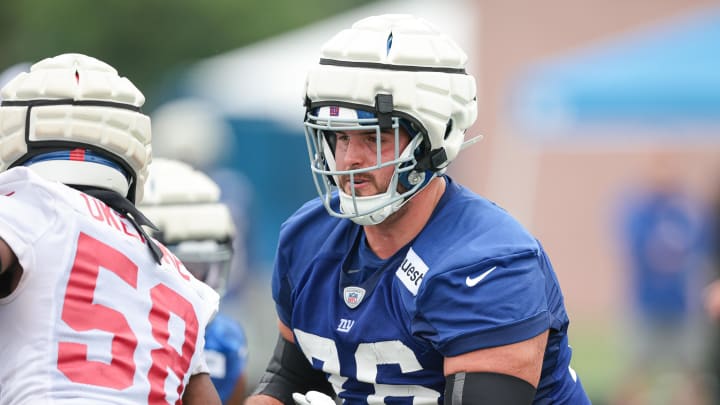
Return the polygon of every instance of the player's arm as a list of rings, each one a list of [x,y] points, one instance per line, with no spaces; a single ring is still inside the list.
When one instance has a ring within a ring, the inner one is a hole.
[[[446,376],[445,405],[481,405],[486,404],[527,405],[532,404],[540,377],[543,359],[548,336],[548,330],[528,340],[508,345],[478,350],[453,357],[447,357],[444,361],[444,372]]]
[[[185,405],[223,405],[208,373],[199,373],[191,376],[182,398],[182,403]]]
[[[0,297],[3,297],[7,296],[15,290],[20,280],[22,273],[22,269],[15,254],[7,243],[0,237]]]
[[[303,393],[313,390],[322,392],[334,398],[335,393],[323,372],[312,368],[310,364],[294,342],[294,338],[291,330],[281,322],[278,322],[280,333],[274,353],[258,386],[245,403],[245,405],[271,405],[294,404],[292,394],[298,392]]]
[[[238,378],[236,382],[232,392],[225,405],[242,405],[244,401],[246,394],[247,378],[244,372]]]

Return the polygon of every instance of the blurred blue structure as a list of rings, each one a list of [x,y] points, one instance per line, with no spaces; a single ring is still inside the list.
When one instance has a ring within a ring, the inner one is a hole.
[[[235,148],[225,162],[219,162],[224,167],[236,170],[244,174],[252,185],[256,196],[250,208],[249,227],[250,231],[248,243],[260,262],[271,263],[273,259],[277,242],[277,238],[282,222],[299,208],[301,204],[317,195],[311,177],[305,141],[300,124],[296,130],[269,120],[245,118],[230,118],[229,122],[235,135]]]
[[[221,115],[213,104],[198,98],[180,95],[176,98],[166,102],[152,113],[154,135],[153,148],[157,156],[183,160],[202,170],[213,178],[221,188],[221,200],[231,208],[237,229],[235,249],[237,258],[230,280],[239,282],[247,271],[267,272],[274,256],[278,233],[282,222],[294,212],[303,202],[317,196],[310,176],[305,141],[300,124],[297,129],[263,117],[229,117]]]
[[[689,126],[720,127],[720,6],[666,22],[638,32],[588,47],[530,67],[519,76],[510,104],[511,112],[518,123],[523,126],[523,133],[533,134],[545,139],[579,135],[572,129],[580,125],[596,125],[606,127],[643,127],[637,134],[642,134],[652,130],[654,136],[660,135],[669,137],[688,136],[689,132],[675,130]],[[586,136],[593,132],[583,131]],[[690,131],[694,134],[707,132]]]

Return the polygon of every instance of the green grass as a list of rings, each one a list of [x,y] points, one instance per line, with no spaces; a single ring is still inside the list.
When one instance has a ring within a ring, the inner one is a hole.
[[[570,343],[573,349],[572,367],[577,371],[588,394],[594,405],[600,405],[609,403],[611,396],[616,392],[626,367],[618,337],[618,326],[607,321],[587,320],[572,320],[569,333]]]

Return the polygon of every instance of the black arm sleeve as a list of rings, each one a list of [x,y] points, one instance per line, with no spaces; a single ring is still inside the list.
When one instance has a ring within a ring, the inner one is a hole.
[[[289,342],[283,337],[279,336],[273,355],[270,360],[265,372],[252,395],[266,395],[271,396],[281,401],[285,404],[294,404],[292,393],[296,392],[305,393],[310,390],[319,391],[335,398],[335,393],[324,372],[314,369],[296,345]]]
[[[485,372],[474,372],[470,373],[458,373],[446,377],[446,383],[444,395],[444,405],[530,405],[534,400],[536,389],[526,381],[510,375]]]

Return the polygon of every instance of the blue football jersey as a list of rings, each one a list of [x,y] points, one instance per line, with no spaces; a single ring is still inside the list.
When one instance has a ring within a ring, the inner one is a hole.
[[[220,397],[224,403],[229,399],[239,378],[244,372],[247,359],[247,341],[242,327],[234,320],[225,315],[219,313],[208,326],[206,330],[204,350],[212,381]]]
[[[444,387],[443,358],[482,349],[526,340],[551,329],[535,403],[582,404],[589,402],[575,373],[570,367],[571,352],[566,335],[569,322],[559,285],[550,262],[538,241],[504,210],[447,178],[447,189],[426,226],[414,240],[387,260],[380,260],[367,246],[362,228],[350,221],[329,216],[319,200],[311,200],[282,225],[273,278],[273,293],[279,317],[293,332],[298,346],[315,368],[325,372],[339,397],[347,404],[383,403],[394,404],[442,404]]]

